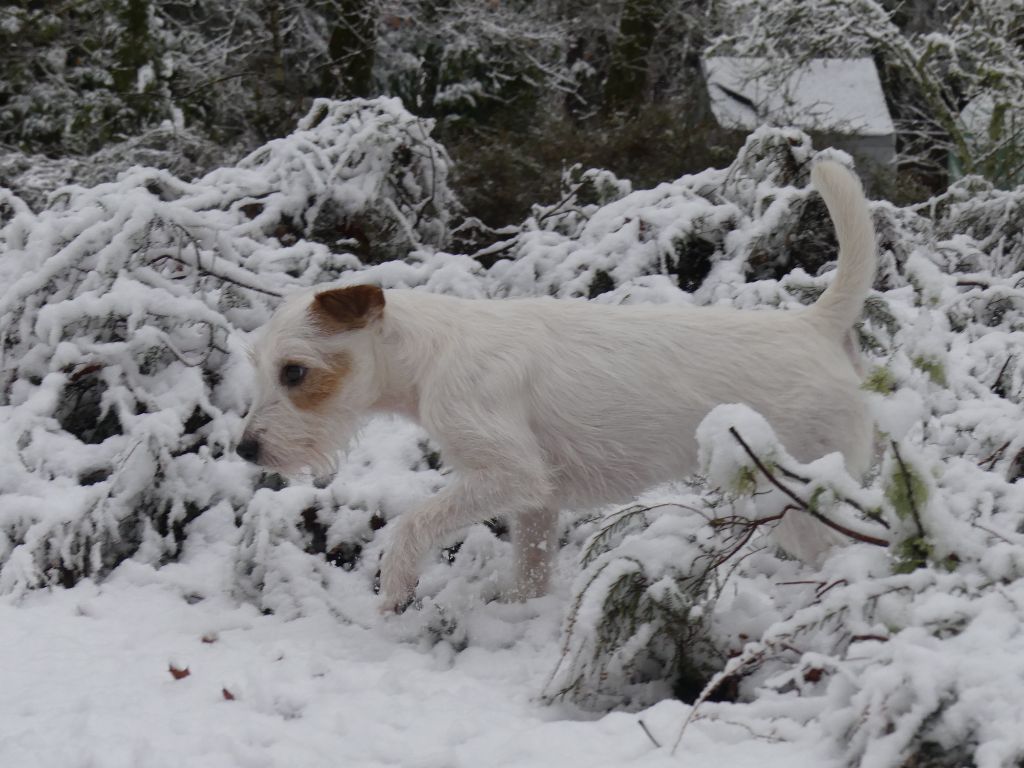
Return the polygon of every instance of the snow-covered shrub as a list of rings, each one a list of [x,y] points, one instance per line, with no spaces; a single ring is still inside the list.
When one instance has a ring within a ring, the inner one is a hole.
[[[535,205],[532,215],[510,239],[481,251],[499,295],[532,295],[539,292],[563,297],[608,295],[601,300],[666,301],[711,304],[721,301],[743,307],[812,301],[826,283],[817,280],[835,249],[834,234],[822,201],[809,187],[810,162],[814,154],[809,138],[798,130],[762,127],[753,133],[728,169],[711,169],[647,190],[632,191],[630,183],[606,171],[570,169],[563,180],[562,198],[553,205]],[[797,268],[788,294],[773,282],[759,279],[786,276]],[[759,281],[747,289],[741,288],[751,278]],[[806,283],[806,289],[796,289],[795,282]]]
[[[583,547],[560,661],[544,693],[550,701],[565,697],[589,709],[646,706],[671,693],[694,699],[714,673],[723,667],[730,651],[742,646],[739,638],[752,636],[751,617],[737,619],[734,613],[747,609],[726,593],[728,583],[763,571],[763,561],[752,570],[743,565],[752,543],[770,546],[763,535],[785,515],[811,515],[828,521],[849,538],[878,543],[884,533],[880,493],[866,492],[845,473],[838,454],[804,466],[789,457],[766,421],[743,404],[717,406],[697,429],[702,474],[689,493],[673,493],[659,503],[629,507],[605,517]]]
[[[209,461],[226,450],[244,402],[226,364],[234,341],[230,321],[242,327],[264,320],[269,310],[260,279],[215,252],[223,210],[204,217],[202,207],[216,205],[217,199],[200,200],[205,189],[190,186],[160,172],[138,169],[117,182],[90,189],[67,188],[59,205],[36,216],[24,209],[2,229],[8,285],[0,305],[3,362],[0,379],[7,418],[4,492],[11,501],[3,507],[4,549],[12,555],[0,574],[5,591],[27,584],[60,581],[71,583],[83,576],[102,572],[133,553],[153,561],[174,553],[187,520],[222,500],[237,504],[249,494],[248,477],[225,463]]]
[[[122,171],[136,165],[160,168],[183,180],[194,179],[240,154],[235,149],[217,144],[192,129],[176,126],[167,121],[157,127],[106,146],[91,155],[53,158],[38,154],[30,154],[11,149],[0,152],[0,187],[7,187],[37,211],[45,206],[48,195],[58,188],[72,183],[87,187],[115,180]]]
[[[969,177],[958,181],[944,193],[936,197],[927,204],[928,215],[937,219],[939,237],[952,240],[958,235],[966,235],[977,243],[977,247],[951,251],[959,258],[954,267],[957,272],[991,272],[1004,278],[1024,270],[1024,204],[1018,190],[1005,191],[994,188],[990,183],[978,177]]]
[[[546,694],[571,698],[586,707],[640,706],[666,694],[682,677],[677,659],[693,658],[720,667],[697,700],[695,717],[719,717],[771,738],[785,731],[780,722],[822,727],[851,766],[1013,765],[1024,757],[1019,690],[1023,672],[1015,629],[1023,599],[1024,461],[1022,279],[1013,217],[1024,191],[997,192],[980,179],[967,179],[930,203],[902,211],[882,202],[872,205],[881,243],[880,290],[870,297],[860,332],[872,365],[865,381],[880,430],[880,459],[864,484],[844,475],[834,456],[801,466],[756,429],[744,449],[726,420],[705,422],[706,487],[645,497],[645,512],[612,513],[584,547],[566,631],[565,653]],[[705,550],[722,551],[749,520],[769,520],[787,504],[787,515],[822,513],[858,534],[817,569],[779,558],[759,532],[722,562],[697,593],[690,591],[702,570],[689,567]],[[775,283],[728,283],[728,276],[749,267],[750,247],[725,253],[694,298],[724,300],[738,306],[811,300],[821,288],[818,280],[796,270]],[[794,224],[794,206],[770,224],[737,198],[739,228],[725,243],[753,243]],[[680,595],[676,619],[699,615],[699,625],[680,623],[675,643],[662,630],[669,622],[649,609],[651,584],[662,594]],[[636,573],[630,594],[613,577]],[[794,494],[784,499],[766,471]],[[782,189],[777,199],[795,199],[800,190]],[[663,535],[663,530],[685,530],[689,536]],[[703,520],[728,519],[731,528]],[[714,485],[740,497],[718,495]]]
[[[52,195],[49,207],[37,214],[15,196],[4,193],[0,272],[6,286],[0,302],[0,406],[4,411],[4,467],[0,487],[6,499],[0,514],[0,591],[10,591],[45,583],[68,583],[105,571],[127,556],[158,562],[177,553],[190,520],[217,504],[229,504],[240,515],[253,493],[254,473],[229,455],[249,399],[240,333],[265,323],[279,295],[290,286],[330,280],[361,263],[351,252],[335,252],[312,239],[332,221],[373,233],[376,252],[442,241],[454,199],[446,187],[444,150],[429,139],[429,126],[406,113],[395,100],[318,103],[292,136],[271,143],[238,163],[188,184],[159,169],[133,168],[114,181],[89,188],[69,186]]]
[[[762,734],[775,733],[779,721],[809,722],[815,718],[852,766],[901,766],[930,754],[929,765],[1010,765],[1020,760],[1024,746],[1014,726],[1023,714],[1018,693],[1023,667],[1015,631],[1024,594],[1024,538],[1020,533],[1024,486],[990,470],[995,457],[961,456],[922,442],[919,424],[901,441],[890,441],[873,480],[866,488],[845,473],[837,454],[802,466],[791,459],[758,418],[739,406],[722,406],[711,413],[699,431],[708,486],[729,487],[726,497],[713,492],[661,495],[662,502],[614,513],[602,521],[583,549],[560,662],[545,693],[551,699],[566,697],[587,708],[642,707],[670,693],[694,696],[699,717],[720,717]],[[845,531],[851,545],[834,553],[820,570],[777,559],[762,534],[777,520],[779,511],[824,516]],[[917,413],[883,416],[883,425],[898,431],[925,415],[920,398],[892,396],[902,408],[917,406]],[[947,417],[988,426],[985,416],[960,413]],[[712,704],[719,696],[738,702]]]
[[[405,110],[398,99],[336,101],[316,100],[307,116],[299,122],[297,130],[285,139],[272,141],[239,162],[237,168],[226,171],[233,176],[244,170],[247,184],[244,211],[267,235],[275,234],[286,243],[301,237],[353,252],[367,262],[404,258],[410,250],[422,247],[442,248],[448,240],[449,221],[459,206],[448,186],[448,160],[444,148],[429,137],[433,122],[417,118]],[[210,184],[221,185],[221,172],[215,171],[206,178]]]
[[[1018,622],[1024,543],[1019,533],[1022,486],[987,468],[983,457],[954,455],[945,441],[922,445],[917,425],[901,444],[890,443],[877,476],[857,501],[876,501],[888,525],[889,551],[858,544],[835,553],[818,572],[803,570],[798,584],[779,578],[770,597],[776,615],[763,632],[734,657],[704,692],[709,694],[720,681],[748,677],[740,689],[749,706],[702,705],[704,715],[736,717],[758,733],[779,718],[807,722],[812,711],[850,766],[901,766],[919,760],[931,765],[1007,765],[1019,763],[1024,747],[1014,725],[1021,718],[1019,642],[1004,629]],[[743,562],[733,576],[741,581],[758,573]],[[787,481],[806,500],[814,499],[817,492]],[[797,468],[796,474],[814,476],[813,466]],[[717,618],[723,625],[733,620],[725,609]],[[961,412],[953,419],[971,422],[975,418]],[[924,421],[946,421],[934,413]]]
[[[714,601],[716,563],[725,551],[716,538],[715,522],[695,513],[692,504],[706,504],[700,496],[648,506],[642,504],[622,509],[602,520],[598,531],[588,541],[579,561],[583,572],[577,577],[570,613],[564,632],[562,656],[544,691],[545,700],[552,701],[566,697],[587,708],[599,710],[625,706],[637,708],[674,694],[683,695],[687,686],[701,688],[705,680],[724,663],[716,646],[708,639],[707,609]]]

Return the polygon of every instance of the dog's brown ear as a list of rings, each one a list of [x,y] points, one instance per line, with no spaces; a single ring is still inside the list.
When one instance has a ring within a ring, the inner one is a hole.
[[[361,285],[329,290],[316,294],[310,310],[315,321],[326,330],[332,332],[339,332],[363,328],[382,314],[385,302],[383,290],[377,286]]]

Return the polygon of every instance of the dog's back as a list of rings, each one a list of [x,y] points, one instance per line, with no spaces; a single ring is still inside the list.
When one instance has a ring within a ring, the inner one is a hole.
[[[574,302],[543,301],[532,307],[532,319],[524,328],[513,307],[500,326],[517,328],[520,334],[498,354],[503,391],[510,401],[522,400],[539,443],[556,475],[561,505],[580,506],[628,499],[653,484],[691,474],[697,465],[696,427],[712,408],[723,403],[745,403],[765,415],[792,454],[805,462],[839,449],[855,472],[867,468],[870,432],[857,373],[841,343],[821,329],[809,312],[743,312],[713,309],[650,307],[600,307]],[[490,389],[490,382],[480,382],[479,357],[449,359],[447,378],[466,366],[465,376]],[[490,322],[477,320],[477,328],[485,338]]]

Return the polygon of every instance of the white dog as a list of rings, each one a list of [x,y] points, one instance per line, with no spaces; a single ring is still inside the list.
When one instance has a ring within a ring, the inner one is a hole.
[[[463,526],[495,516],[509,517],[516,556],[517,591],[530,597],[546,590],[558,510],[625,501],[655,484],[687,476],[697,468],[696,426],[716,404],[748,403],[768,419],[791,454],[803,462],[839,450],[853,473],[863,472],[869,464],[872,428],[861,392],[852,329],[873,280],[876,258],[872,223],[858,179],[837,163],[819,162],[811,173],[836,226],[841,251],[835,279],[816,303],[805,311],[755,311],[667,306],[612,306],[579,300],[471,300],[363,285],[313,290],[289,297],[274,315],[255,349],[256,397],[238,453],[245,459],[282,472],[329,468],[368,412],[396,412],[420,423],[437,442],[455,475],[445,489],[399,521],[381,565],[381,589],[385,609],[404,604],[413,593],[422,559]],[[809,517],[789,514],[780,527],[782,545],[800,558],[814,558],[832,541],[832,531]]]

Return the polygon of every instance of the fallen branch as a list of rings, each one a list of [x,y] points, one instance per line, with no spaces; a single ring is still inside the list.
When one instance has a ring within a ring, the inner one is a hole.
[[[277,292],[257,286],[245,283],[218,272],[191,262],[181,257],[169,254],[161,254],[148,263],[155,268],[161,260],[169,260],[185,266],[195,268],[202,277],[210,277],[236,286],[240,288],[257,292],[276,298],[281,298],[281,294]]]

